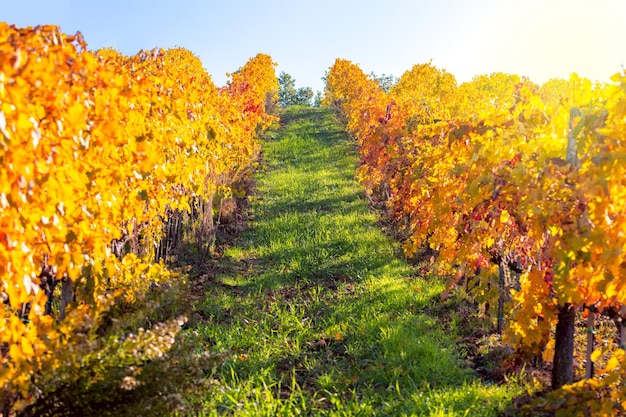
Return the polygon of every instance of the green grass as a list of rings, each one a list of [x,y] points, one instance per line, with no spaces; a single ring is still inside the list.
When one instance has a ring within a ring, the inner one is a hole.
[[[282,114],[281,128],[270,133],[264,148],[264,167],[256,176],[256,191],[251,199],[249,227],[233,247],[226,249],[222,261],[227,264],[205,285],[206,297],[192,307],[204,318],[183,334],[181,341],[189,351],[206,352],[218,358],[184,400],[186,410],[179,415],[213,416],[217,415],[266,416],[284,415],[377,416],[497,416],[523,391],[521,385],[503,386],[484,384],[465,365],[456,347],[454,322],[437,316],[442,310],[438,297],[444,286],[440,279],[420,277],[399,255],[399,245],[381,232],[376,214],[371,211],[355,178],[356,160],[353,148],[328,109],[289,108]]]

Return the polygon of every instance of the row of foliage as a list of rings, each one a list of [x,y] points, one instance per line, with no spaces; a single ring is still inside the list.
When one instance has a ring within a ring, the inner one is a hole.
[[[626,298],[626,74],[616,74],[612,84],[594,84],[573,74],[569,80],[552,80],[540,86],[516,75],[496,74],[475,77],[472,81],[458,85],[453,75],[430,64],[414,65],[386,93],[377,81],[349,61],[338,59],[331,68],[326,79],[325,100],[343,115],[347,129],[359,145],[361,160],[359,175],[374,200],[384,201],[404,233],[406,253],[411,256],[428,249],[433,255],[432,270],[450,277],[450,289],[464,283],[481,302],[508,299],[504,315],[509,323],[503,337],[524,358],[541,356],[554,362],[553,383],[557,406],[570,412],[614,413],[617,409],[624,411],[626,371],[624,364],[624,332],[589,355],[596,362],[598,378],[573,383],[572,356],[575,312],[583,308],[611,313],[620,320]],[[561,400],[564,392],[574,392],[569,402]]]
[[[198,58],[185,49],[156,50],[125,56],[113,50],[89,51],[81,35],[65,35],[55,26],[19,28],[0,22],[0,298],[0,413],[6,415],[82,378],[96,384],[109,368],[129,370],[123,381],[131,386],[136,365],[166,354],[185,319],[175,316],[157,323],[147,315],[145,301],[155,289],[183,285],[186,277],[155,260],[171,213],[201,213],[198,228],[212,227],[217,196],[227,196],[251,165],[259,149],[257,133],[275,120],[265,110],[278,88],[274,64],[269,56],[259,54],[230,76],[227,86],[216,88]]]

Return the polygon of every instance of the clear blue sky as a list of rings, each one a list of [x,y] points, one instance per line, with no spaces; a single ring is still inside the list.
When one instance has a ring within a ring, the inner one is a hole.
[[[49,23],[58,24],[65,33],[82,32],[91,50],[110,45],[126,54],[133,54],[143,48],[183,46],[198,55],[216,83],[220,85],[226,81],[225,73],[234,71],[259,52],[268,53],[279,63],[278,71],[291,73],[298,87],[309,86],[316,90],[323,90],[321,78],[338,56],[360,64],[364,71],[399,76],[415,64],[429,62],[454,74],[458,81],[467,81],[475,75],[500,71],[525,75],[538,82],[576,72],[593,80],[606,81],[626,63],[626,0],[343,0],[263,0],[170,0],[1,0],[0,19],[21,26]]]

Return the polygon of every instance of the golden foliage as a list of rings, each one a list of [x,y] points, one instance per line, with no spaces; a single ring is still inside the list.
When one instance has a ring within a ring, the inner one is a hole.
[[[220,188],[226,191],[245,168],[250,166],[258,150],[257,129],[265,127],[274,119],[265,113],[265,101],[278,90],[274,64],[266,54],[255,57],[234,75],[228,86],[218,90],[196,56],[184,49],[142,51],[130,58],[110,49],[89,52],[80,33],[68,36],[52,25],[22,29],[0,22],[0,275],[2,279],[0,311],[0,387],[5,396],[23,405],[36,398],[40,380],[47,380],[62,368],[70,379],[74,368],[80,367],[81,359],[107,351],[106,344],[97,342],[99,319],[115,302],[141,303],[151,284],[169,280],[174,275],[163,264],[152,264],[151,251],[143,256],[128,254],[120,259],[112,254],[111,242],[126,235],[140,234],[147,248],[157,245],[162,233],[162,216],[169,209],[188,210],[191,198],[209,199]],[[138,361],[160,355],[172,342],[167,338],[156,338],[160,331],[155,328],[122,343],[122,350]],[[45,273],[55,282],[71,280],[74,295],[62,322],[45,313],[50,294],[43,291]],[[176,325],[163,327],[166,334],[176,335]]]
[[[506,337],[509,343],[527,353],[538,354],[548,344],[558,305],[569,303],[576,305],[616,306],[626,302],[626,170],[626,74],[616,75],[614,85],[595,84],[574,74],[567,80],[553,80],[541,86],[514,75],[498,74],[478,77],[457,87],[453,76],[428,64],[418,65],[407,71],[387,95],[355,65],[339,59],[330,69],[326,82],[327,101],[338,107],[347,121],[347,129],[357,140],[362,158],[360,176],[371,194],[380,193],[398,222],[406,228],[405,252],[410,256],[421,248],[429,247],[438,253],[433,265],[438,272],[450,276],[453,284],[462,277],[483,276],[490,264],[513,264],[522,271],[519,284],[512,291],[513,306],[508,315],[511,322]],[[567,159],[568,136],[576,140],[577,158]],[[616,361],[610,361],[605,372],[620,372]]]

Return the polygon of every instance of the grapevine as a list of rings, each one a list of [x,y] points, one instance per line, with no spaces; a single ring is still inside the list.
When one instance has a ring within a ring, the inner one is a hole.
[[[448,293],[462,280],[475,282],[484,289],[482,301],[489,301],[494,275],[502,277],[497,296],[510,292],[513,298],[506,316],[505,340],[523,356],[541,355],[552,360],[554,339],[558,351],[563,336],[551,337],[555,325],[568,326],[564,317],[589,305],[598,311],[619,309],[624,302],[624,185],[623,158],[625,74],[615,75],[613,85],[595,84],[574,74],[567,80],[552,80],[541,86],[515,75],[491,74],[457,86],[454,76],[429,64],[417,65],[403,75],[387,94],[355,65],[346,60],[336,60],[326,79],[326,100],[343,114],[348,132],[356,138],[362,158],[359,174],[369,193],[385,202],[405,237],[404,250],[410,256],[425,248],[435,253],[433,271],[451,278]],[[612,375],[607,385],[624,380],[620,364],[624,346],[608,362],[604,372]],[[553,376],[554,389],[573,381],[559,370]],[[565,350],[553,353],[555,362],[572,355]]]
[[[116,357],[126,357],[129,365],[160,356],[169,349],[184,320],[179,317],[146,330],[139,336],[132,336],[123,328],[106,333],[102,319],[119,305],[141,305],[153,284],[182,281],[180,273],[169,269],[162,259],[156,262],[154,248],[158,246],[170,214],[178,211],[189,212],[193,203],[200,201],[212,223],[214,198],[217,192],[228,193],[240,174],[252,164],[258,150],[257,132],[274,120],[266,112],[266,99],[272,100],[277,88],[272,59],[259,54],[233,75],[229,86],[216,88],[197,57],[185,49],[141,51],[133,56],[125,56],[112,49],[89,51],[81,34],[67,35],[54,26],[19,28],[0,22],[0,274],[2,278],[0,312],[0,378],[2,411],[21,408],[86,372],[84,366],[106,354],[114,364]]]

